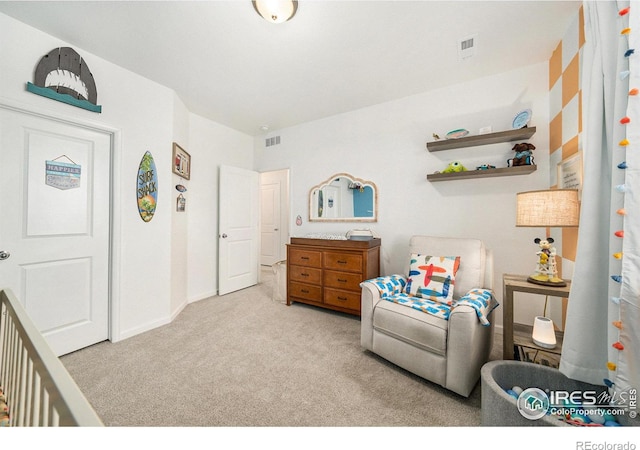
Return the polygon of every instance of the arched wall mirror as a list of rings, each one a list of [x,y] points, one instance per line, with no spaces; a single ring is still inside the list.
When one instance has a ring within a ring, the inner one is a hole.
[[[373,182],[360,179],[346,173],[340,173],[332,176],[322,183],[312,188],[309,195],[309,221],[338,222],[377,222],[377,188]]]

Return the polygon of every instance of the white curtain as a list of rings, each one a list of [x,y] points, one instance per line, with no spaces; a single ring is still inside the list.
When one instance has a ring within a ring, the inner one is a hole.
[[[582,144],[584,173],[578,246],[568,307],[560,371],[570,378],[598,385],[613,385],[614,390],[626,390],[630,387],[640,388],[639,368],[640,360],[640,313],[640,94],[634,96],[631,90],[640,84],[640,2],[584,1],[585,39],[582,56],[583,138]],[[629,13],[621,14],[629,6]]]

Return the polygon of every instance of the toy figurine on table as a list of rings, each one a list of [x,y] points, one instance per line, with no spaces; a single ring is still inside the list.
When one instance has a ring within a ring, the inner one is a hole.
[[[556,250],[553,245],[554,239],[550,237],[543,239],[537,238],[533,241],[541,247],[536,253],[538,258],[535,273],[528,277],[529,282],[542,285],[553,286],[566,286],[566,282],[558,277],[556,258]]]

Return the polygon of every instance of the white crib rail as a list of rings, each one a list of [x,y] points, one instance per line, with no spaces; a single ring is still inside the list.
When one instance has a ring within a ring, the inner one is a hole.
[[[101,421],[63,365],[53,352],[22,306],[10,290],[1,290],[0,295],[0,386],[4,392],[10,415],[10,426],[103,426]]]

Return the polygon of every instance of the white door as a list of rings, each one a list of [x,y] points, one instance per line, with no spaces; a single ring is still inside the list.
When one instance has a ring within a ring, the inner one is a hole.
[[[12,290],[57,355],[62,355],[98,342],[108,339],[109,281],[111,135],[51,118],[0,107],[0,249],[6,257],[0,261],[0,287]]]
[[[260,231],[261,243],[260,263],[263,265],[273,265],[280,260],[280,236],[281,232],[280,217],[280,182],[262,183],[260,187]]]
[[[219,232],[218,247],[219,251],[218,272],[218,290],[221,295],[257,284],[258,280],[259,227],[259,174],[253,171],[227,166],[221,166],[219,181]]]
[[[260,264],[269,266],[286,259],[286,246],[289,234],[288,219],[289,187],[289,169],[264,172],[260,174],[260,243],[261,247],[260,258]]]

